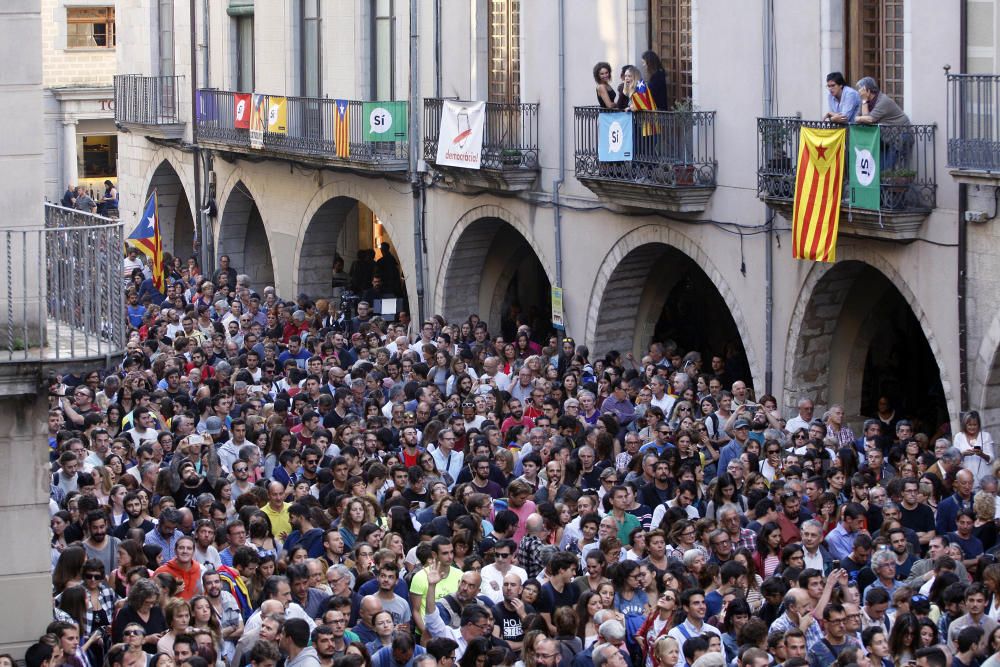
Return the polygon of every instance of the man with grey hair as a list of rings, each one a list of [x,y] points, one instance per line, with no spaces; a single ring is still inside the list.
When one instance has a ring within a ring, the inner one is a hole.
[[[732,544],[736,550],[746,548],[752,552],[756,550],[756,533],[749,529],[742,528],[740,523],[741,511],[736,504],[725,504],[717,512],[719,527],[728,535]]]
[[[437,660],[431,654],[423,653],[425,654],[418,655],[413,658],[412,667],[437,667]]]
[[[247,654],[259,640],[277,641],[276,638],[283,628],[286,618],[280,603],[274,600],[265,600],[256,614],[260,620],[253,628],[245,627],[242,635],[236,645],[230,664],[237,665],[241,664],[242,657]]]
[[[788,433],[793,433],[801,428],[808,430],[813,418],[814,404],[811,398],[803,397],[797,401],[797,415],[786,422],[785,429]]]
[[[650,404],[658,407],[663,411],[664,415],[670,415],[674,404],[677,399],[666,392],[667,387],[665,378],[659,375],[654,375],[650,381],[650,385],[652,392],[652,396]]]
[[[594,667],[622,667],[628,664],[623,655],[612,644],[600,644],[594,647],[593,656],[593,661]]]
[[[244,635],[260,628],[263,615],[277,611],[283,613],[286,618],[299,618],[305,620],[309,626],[311,632],[316,626],[315,621],[310,617],[301,606],[293,601],[291,586],[287,577],[280,575],[273,575],[266,580],[262,592],[264,601],[259,609],[248,617],[244,627]],[[279,606],[267,604],[276,602]]]
[[[613,610],[601,610],[594,615],[594,622],[598,628],[598,638],[593,644],[575,657],[572,662],[572,667],[596,667],[595,663],[597,656],[597,647],[608,647],[616,649],[618,653],[625,650],[625,637],[626,633],[624,625],[619,621],[615,619]]]
[[[857,82],[856,87],[862,101],[861,108],[855,119],[856,123],[872,125],[911,125],[910,120],[894,100],[880,90],[874,78],[867,76],[862,78]],[[882,169],[893,169],[896,164],[891,164],[887,167],[883,162]]]
[[[890,601],[892,600],[892,595],[902,583],[896,581],[897,559],[896,554],[891,550],[879,550],[872,555],[870,567],[877,579],[869,585],[869,589],[884,588],[889,595]]]

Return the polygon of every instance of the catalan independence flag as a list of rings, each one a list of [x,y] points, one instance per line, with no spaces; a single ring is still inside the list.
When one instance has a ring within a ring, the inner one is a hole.
[[[155,189],[147,201],[140,222],[128,237],[127,241],[145,255],[151,263],[153,284],[160,293],[165,292],[164,277],[162,243],[159,227],[157,194]]]
[[[638,111],[653,111],[657,110],[657,106],[647,85],[644,79],[640,81],[632,95],[631,100]]]
[[[338,157],[346,159],[350,157],[350,120],[349,105],[347,100],[335,100],[334,128],[335,150]]]
[[[793,258],[834,263],[841,204],[845,153],[846,129],[825,129],[801,127],[793,212]]]

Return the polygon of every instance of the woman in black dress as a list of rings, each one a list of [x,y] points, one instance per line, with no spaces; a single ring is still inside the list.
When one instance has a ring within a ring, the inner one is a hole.
[[[645,80],[648,89],[658,110],[668,110],[667,83],[666,74],[659,56],[653,51],[648,51],[642,54],[642,62]]]
[[[598,62],[593,69],[593,75],[597,85],[596,90],[598,105],[604,109],[613,109],[617,108],[616,100],[617,93],[611,84],[611,67],[609,63],[605,62]]]

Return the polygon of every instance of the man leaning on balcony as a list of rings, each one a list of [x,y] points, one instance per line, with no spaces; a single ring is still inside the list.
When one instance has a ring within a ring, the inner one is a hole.
[[[864,77],[857,82],[858,92],[862,100],[862,105],[860,113],[855,119],[857,123],[888,125],[910,125],[910,120],[898,105],[887,95],[879,90],[877,83],[872,77]]]
[[[826,84],[828,92],[828,101],[829,111],[825,114],[823,119],[832,123],[847,124],[854,122],[861,104],[859,93],[848,85],[841,72],[831,72],[826,78]]]

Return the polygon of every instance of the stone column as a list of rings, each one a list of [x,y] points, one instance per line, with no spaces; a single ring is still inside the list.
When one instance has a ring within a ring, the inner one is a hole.
[[[62,148],[63,166],[63,188],[67,185],[78,185],[78,163],[77,140],[77,119],[63,119],[63,126]]]

